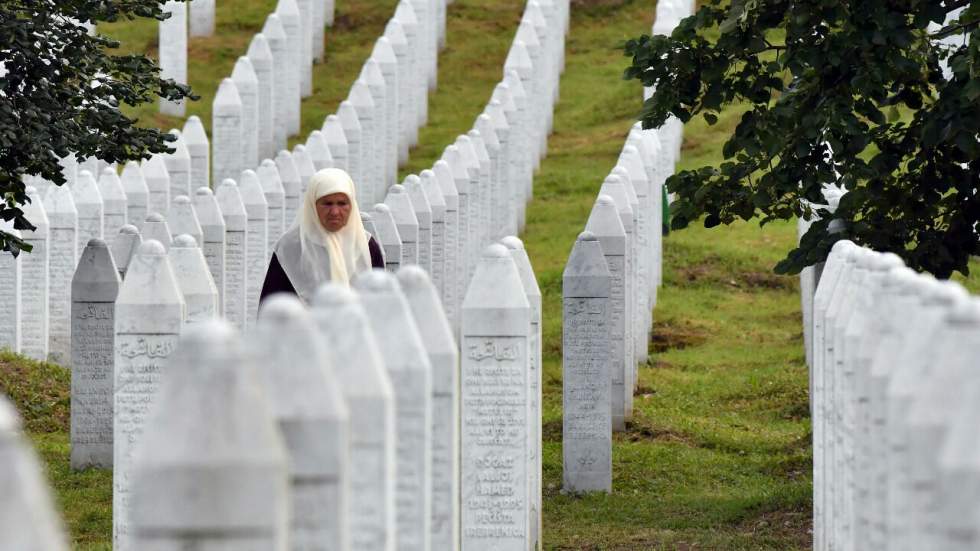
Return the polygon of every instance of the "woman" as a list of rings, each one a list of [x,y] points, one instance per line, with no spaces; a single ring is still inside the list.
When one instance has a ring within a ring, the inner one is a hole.
[[[374,268],[384,268],[384,259],[380,245],[363,227],[355,196],[354,185],[349,175],[341,169],[329,168],[316,172],[310,181],[295,223],[276,243],[261,293],[261,300],[274,293],[285,292],[296,294],[305,304],[310,304],[317,288],[327,280],[347,286],[356,273]]]

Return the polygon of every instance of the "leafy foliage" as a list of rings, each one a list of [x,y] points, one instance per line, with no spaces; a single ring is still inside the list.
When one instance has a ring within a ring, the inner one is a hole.
[[[89,32],[83,21],[97,23],[146,17],[163,20],[170,16],[163,11],[164,0],[4,0],[0,6],[0,64],[6,71],[0,71],[0,211],[0,217],[19,230],[34,229],[19,207],[28,201],[22,176],[39,176],[60,186],[65,180],[58,160],[74,152],[80,159],[95,157],[108,162],[121,162],[148,157],[152,153],[171,151],[166,142],[174,138],[155,129],[140,128],[119,110],[120,104],[137,105],[160,97],[176,101],[193,95],[186,85],[159,78],[159,67],[143,55],[111,55],[120,44],[108,37]],[[17,253],[31,248],[18,238],[0,230],[0,249]]]
[[[670,115],[686,122],[699,114],[711,125],[726,106],[748,107],[723,149],[725,160],[718,165],[680,172],[667,181],[678,200],[672,206],[673,228],[683,228],[700,219],[708,227],[756,218],[763,224],[778,219],[820,216],[795,249],[775,266],[778,273],[794,273],[825,258],[834,241],[846,238],[878,250],[896,252],[912,267],[948,278],[955,270],[966,274],[969,257],[980,253],[980,245],[975,228],[980,212],[977,184],[980,179],[980,40],[980,0],[729,0],[706,0],[694,15],[683,20],[670,36],[643,36],[626,42],[625,53],[633,59],[624,76],[656,89],[642,109],[644,127],[660,127]],[[834,213],[820,206],[827,183],[848,189]],[[827,232],[833,220],[835,233]]]

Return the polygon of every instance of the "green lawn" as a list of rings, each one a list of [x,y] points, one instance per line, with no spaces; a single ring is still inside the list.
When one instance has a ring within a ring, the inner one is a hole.
[[[639,84],[619,79],[627,61],[616,48],[622,40],[650,30],[654,3],[626,0],[574,0],[566,64],[549,152],[536,178],[534,200],[529,207],[525,242],[540,281],[544,303],[545,401],[544,405],[545,547],[549,549],[797,549],[809,548],[810,488],[809,421],[797,279],[773,276],[770,269],[792,244],[796,230],[791,224],[741,224],[709,231],[699,228],[673,233],[665,241],[665,266],[650,364],[642,366],[633,422],[614,442],[614,490],[611,495],[567,496],[561,494],[561,273],[575,236],[581,231],[603,178],[611,169],[640,103]],[[430,118],[406,170],[428,168],[454,136],[469,129],[496,83],[523,4],[520,0],[457,0],[449,9],[448,46],[440,58],[439,89],[430,97]],[[105,472],[71,473],[67,467],[68,375],[62,368],[0,355],[0,391],[13,396],[44,459],[78,550],[109,549],[111,476]],[[307,133],[337,108],[391,12],[395,1],[338,1],[338,25],[328,32],[328,60],[316,68],[316,96],[303,102],[303,131]],[[192,40],[191,84],[203,99],[188,109],[210,125],[210,102],[220,78],[226,75],[275,2],[271,0],[230,0],[219,2],[217,37]],[[737,121],[731,112],[711,129],[695,121],[686,130],[682,167],[691,167],[719,160],[721,142]],[[153,51],[156,41],[153,24],[118,24],[109,31],[137,50]],[[144,122],[167,128],[177,125],[150,106],[138,111]]]

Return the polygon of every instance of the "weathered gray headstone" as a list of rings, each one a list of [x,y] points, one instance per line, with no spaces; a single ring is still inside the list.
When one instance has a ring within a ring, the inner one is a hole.
[[[365,312],[351,290],[329,282],[320,288],[314,298],[312,312],[334,370],[334,374],[348,406],[351,426],[350,455],[350,538],[352,550],[383,551],[392,549],[396,542],[395,505],[395,474],[396,448],[394,391],[375,336],[369,325]]]
[[[531,533],[528,525],[529,501],[528,397],[529,377],[528,329],[530,322],[530,310],[517,268],[505,247],[496,243],[485,250],[468,288],[461,310],[461,356],[461,516],[462,550],[526,550],[531,548]]]
[[[446,275],[446,228],[445,224],[446,204],[438,178],[432,170],[423,170],[420,174],[421,183],[431,209],[432,217],[432,245],[430,257],[431,265],[428,272],[441,297]]]
[[[215,0],[192,0],[189,4],[189,36],[194,37],[208,37],[213,35],[215,28]]]
[[[212,181],[217,182],[237,177],[242,169],[244,120],[243,103],[235,83],[231,78],[224,78],[220,84],[213,103],[212,114]]]
[[[276,9],[276,13],[279,17],[286,37],[286,54],[288,64],[285,85],[283,89],[286,100],[286,122],[287,136],[297,134],[300,130],[300,106],[303,74],[302,47],[301,17],[296,0],[279,0]]]
[[[71,309],[71,386],[70,461],[72,469],[82,469],[90,467],[111,468],[113,459],[113,424],[114,330],[115,305],[121,281],[107,242],[92,238],[83,252],[71,283],[72,304]]]
[[[396,467],[396,508],[397,540],[399,549],[430,549],[431,498],[432,368],[419,332],[406,300],[394,275],[380,270],[360,273],[353,282],[354,288],[360,292],[363,305],[375,334],[384,337],[377,340],[395,393],[396,409],[397,458]]]
[[[563,490],[571,492],[594,491],[612,492],[611,464],[612,428],[610,399],[612,379],[609,344],[611,274],[608,270],[598,238],[588,232],[583,232],[578,238],[570,255],[563,274],[563,437]]]
[[[226,179],[219,187],[215,195],[225,223],[225,252],[224,295],[223,305],[225,318],[241,330],[246,326],[248,256],[247,255],[247,237],[248,215],[237,185],[234,180]]]
[[[100,176],[98,184],[103,201],[104,214],[104,235],[109,236],[115,235],[121,227],[127,223],[127,198],[120,179],[115,170],[111,168],[105,168]]]
[[[113,259],[119,273],[120,279],[124,279],[127,270],[132,257],[135,253],[142,242],[142,238],[136,226],[130,224],[126,224],[120,228],[110,245]]]
[[[226,321],[214,320],[200,324],[183,335],[178,349],[164,367],[166,373],[134,459],[130,515],[132,549],[160,550],[193,549],[245,549],[282,551],[287,548],[289,500],[286,451],[266,398],[256,380],[240,339]]]
[[[288,122],[289,118],[288,107],[287,82],[289,78],[289,65],[291,58],[288,52],[288,46],[282,22],[278,15],[274,13],[269,15],[261,33],[266,37],[273,59],[273,87],[272,96],[274,117],[273,122],[273,150],[268,155],[272,155],[275,151],[286,147],[289,133]]]
[[[459,415],[458,375],[459,355],[453,332],[441,304],[439,293],[423,269],[417,266],[407,266],[398,271],[397,277],[407,299],[427,352],[432,369],[432,491],[431,545],[433,549],[457,550],[459,533],[459,465],[458,461],[459,439],[458,429]]]
[[[69,548],[49,490],[39,459],[31,448],[15,409],[5,396],[0,393],[0,462],[4,467],[0,472],[0,488],[4,489],[3,498],[0,502],[0,549],[31,551],[67,551]]]
[[[187,83],[187,49],[188,45],[187,16],[187,6],[185,2],[170,0],[163,5],[163,12],[169,14],[169,18],[159,21],[159,54],[160,78],[172,79],[179,83]],[[161,98],[160,112],[169,116],[183,117],[185,113],[185,107],[184,102],[175,102]]]
[[[320,130],[315,130],[310,133],[305,144],[307,151],[316,171],[333,167],[334,163],[329,146],[323,134]]]
[[[142,226],[148,211],[149,189],[143,175],[143,171],[139,164],[134,161],[128,161],[122,170],[121,183],[126,197],[127,207],[127,222],[138,228]]]
[[[278,167],[275,162],[269,159],[264,159],[257,170],[257,174],[262,185],[268,208],[268,250],[273,251],[275,245],[286,229],[284,205],[284,190]]]
[[[203,187],[197,190],[194,197],[194,207],[201,225],[203,237],[202,252],[218,293],[218,316],[224,315],[225,276],[226,264],[225,258],[226,244],[226,227],[220,207],[214,194],[211,189]]]
[[[390,188],[384,202],[390,209],[392,215],[397,225],[402,245],[401,266],[419,263],[419,248],[418,244],[419,234],[419,223],[410,199],[403,185],[395,185]]]
[[[26,282],[22,275],[22,257],[29,253],[20,254],[16,258],[9,251],[0,251],[0,291],[6,297],[4,307],[0,314],[0,350],[6,349],[15,353],[20,353],[22,331],[21,316],[22,308],[21,293],[23,287],[31,286],[32,282]],[[12,223],[0,221],[0,229],[15,237],[21,237],[21,232],[13,228]]]
[[[182,195],[174,198],[172,206],[167,215],[167,224],[173,240],[177,235],[186,234],[194,238],[198,245],[202,247],[203,241],[203,231],[200,224],[193,204],[188,196]]]
[[[172,235],[165,217],[158,213],[150,213],[144,222],[142,232],[143,241],[154,240],[158,241],[168,251],[172,241]]]
[[[299,171],[291,153],[287,150],[281,150],[277,155],[275,159],[279,174],[284,195],[283,204],[284,227],[287,231],[295,221],[300,202],[300,191],[302,183]]]
[[[148,192],[147,205],[147,213],[157,212],[165,214],[170,206],[170,177],[163,156],[156,154],[142,164],[142,175]],[[137,181],[134,176],[133,182]]]
[[[262,186],[255,172],[251,170],[247,170],[242,173],[239,188],[240,194],[247,213],[247,267],[246,306],[247,310],[246,325],[250,325],[256,319],[261,291],[271,255],[268,251],[268,232],[267,228],[268,218],[268,207]]]
[[[339,386],[333,362],[309,312],[296,296],[282,294],[271,297],[262,304],[255,329],[249,337],[251,359],[284,439],[289,457],[291,494],[290,545],[295,549],[348,549],[350,541],[351,473],[364,465],[352,464],[350,456],[351,433],[350,414]]]
[[[348,143],[345,132],[345,129],[340,119],[337,115],[329,115],[326,118],[322,127],[322,132],[325,140],[330,150],[331,156],[333,160],[333,167],[343,169],[353,174],[350,170],[348,164]]]
[[[260,119],[259,108],[259,83],[257,75],[249,58],[244,56],[237,59],[231,77],[235,84],[242,104],[242,131],[241,154],[242,158],[240,167],[245,168],[256,167],[259,162],[259,123]]]
[[[144,549],[131,539],[130,522],[131,517],[130,496],[134,451],[143,433],[148,414],[156,400],[160,383],[170,366],[181,364],[166,361],[176,349],[185,314],[185,307],[164,247],[158,241],[146,240],[140,247],[130,263],[126,278],[120,288],[115,311],[113,437],[113,548],[119,550]],[[162,499],[165,494],[156,494],[156,500]]]
[[[304,194],[311,179],[317,170],[304,144],[298,144],[293,148],[292,157],[298,172],[300,185],[298,189],[298,193],[294,196],[286,196],[287,202],[294,204],[297,212],[299,208]]]
[[[21,207],[25,217],[35,226],[35,230],[22,232],[22,238],[34,248],[29,255],[23,255],[21,262],[21,275],[24,280],[33,284],[21,286],[21,354],[33,359],[43,361],[47,359],[49,342],[48,331],[48,310],[49,306],[48,295],[50,287],[49,277],[50,255],[50,223],[39,192],[34,187],[27,187],[26,193],[30,201]]]
[[[180,234],[175,236],[173,243],[168,252],[169,259],[186,307],[185,324],[192,324],[218,317],[218,292],[208,268],[205,258],[196,239],[188,234]]]
[[[175,151],[162,155],[164,159],[170,179],[170,196],[171,202],[176,196],[183,195],[189,195],[192,191],[192,162],[190,153],[182,134],[178,129],[171,129],[170,134],[176,136],[178,140],[170,143]]]
[[[247,56],[251,63],[257,79],[258,111],[258,156],[262,158],[274,156],[277,149],[275,138],[275,102],[274,97],[275,84],[274,80],[275,76],[274,57],[268,41],[264,33],[259,33],[253,36],[247,51]]]
[[[50,187],[44,200],[43,205],[49,221],[49,240],[48,337],[48,360],[65,366],[70,360],[70,285],[77,262],[78,254],[78,214],[71,192],[66,185]]]
[[[360,186],[364,178],[364,170],[362,162],[362,135],[368,131],[363,128],[359,119],[357,110],[349,100],[343,100],[340,105],[337,114],[347,143],[346,164],[346,170],[350,174],[356,185]]]
[[[93,174],[86,171],[81,171],[76,182],[71,188],[72,195],[78,214],[78,228],[77,255],[80,256],[89,239],[95,238],[102,239],[104,235],[104,208],[101,194]]]
[[[210,143],[202,122],[198,116],[194,115],[187,119],[183,127],[182,134],[190,159],[190,190],[195,190],[201,187],[210,187]]]
[[[406,193],[409,198],[418,223],[418,265],[428,272],[432,270],[432,209],[422,185],[420,178],[415,175],[408,175],[403,183]]]
[[[378,233],[376,237],[384,252],[386,270],[393,272],[397,270],[401,265],[402,253],[402,243],[397,224],[388,205],[382,204],[375,204],[373,211],[374,224]]]

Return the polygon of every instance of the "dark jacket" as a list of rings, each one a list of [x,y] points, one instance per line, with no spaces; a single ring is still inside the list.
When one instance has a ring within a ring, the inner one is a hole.
[[[296,293],[293,286],[282,267],[275,253],[273,253],[260,296],[260,302],[265,300],[267,296],[277,293],[289,293],[295,295]],[[371,260],[372,267],[378,269],[385,269],[384,260],[382,251],[380,246],[374,238],[370,236],[368,244]]]

